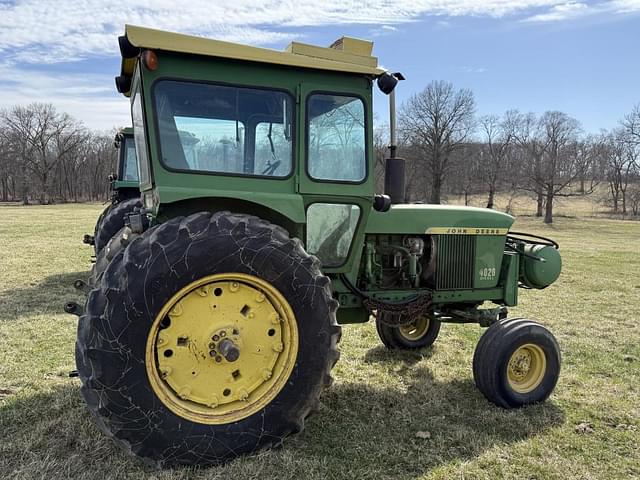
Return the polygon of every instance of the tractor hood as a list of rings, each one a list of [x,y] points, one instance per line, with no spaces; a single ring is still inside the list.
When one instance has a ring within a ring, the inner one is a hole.
[[[366,233],[373,234],[456,234],[479,235],[505,235],[515,220],[512,216],[489,209],[459,206],[415,204],[401,204],[393,206],[386,212],[372,211],[367,224]]]

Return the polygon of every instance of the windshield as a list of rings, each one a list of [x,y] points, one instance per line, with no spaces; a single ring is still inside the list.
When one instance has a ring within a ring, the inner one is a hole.
[[[127,181],[133,181],[137,182],[139,179],[137,161],[134,138],[131,136],[125,136],[121,144],[121,156],[123,163],[122,168],[121,166],[120,180]]]
[[[289,94],[278,91],[178,81],[163,80],[156,83],[154,90],[154,97],[160,141],[161,158],[164,165],[171,169],[200,171],[241,175],[283,177],[288,176],[292,170],[292,100]]]

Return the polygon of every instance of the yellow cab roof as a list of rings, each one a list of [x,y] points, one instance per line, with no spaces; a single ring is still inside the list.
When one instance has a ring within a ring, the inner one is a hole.
[[[129,25],[125,25],[125,35],[132,46],[143,49],[150,49],[248,61],[296,67],[378,76],[385,71],[378,67],[377,58],[371,55],[373,47],[373,42],[347,37],[341,37],[329,47],[320,47],[292,41],[284,51],[280,51],[194,36]],[[135,65],[136,58],[122,58],[121,74],[128,77],[132,76]]]

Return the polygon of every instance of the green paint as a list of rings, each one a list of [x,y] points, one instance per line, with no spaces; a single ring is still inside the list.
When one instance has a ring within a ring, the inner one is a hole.
[[[405,300],[427,292],[432,293],[435,311],[455,311],[442,318],[446,321],[483,321],[495,313],[477,310],[484,301],[511,306],[516,304],[522,253],[505,252],[506,233],[513,223],[513,217],[491,210],[468,207],[432,205],[394,205],[387,213],[373,210],[374,190],[372,128],[372,76],[158,51],[159,68],[151,72],[138,62],[132,82],[132,102],[138,92],[142,96],[144,131],[137,125],[136,138],[145,141],[140,170],[151,174],[140,186],[144,202],[155,223],[203,210],[226,210],[257,215],[286,228],[292,235],[302,238],[310,250],[326,263],[323,270],[332,280],[335,293],[341,304],[338,314],[339,323],[360,323],[370,318],[359,297],[353,294],[339,276],[343,274],[367,296],[386,301]],[[206,172],[192,170],[207,162],[217,163]],[[258,163],[275,168],[266,172],[255,169]],[[167,165],[184,165],[177,171]],[[258,158],[268,152],[273,158]],[[203,92],[202,97],[195,99],[196,92]],[[284,160],[285,170],[277,170]]]

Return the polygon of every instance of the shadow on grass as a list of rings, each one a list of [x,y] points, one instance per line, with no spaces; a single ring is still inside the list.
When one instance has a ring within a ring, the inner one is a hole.
[[[428,368],[408,366],[405,370],[396,373],[405,388],[399,389],[364,383],[337,383],[324,396],[322,409],[307,420],[305,433],[286,440],[284,448],[237,460],[220,467],[199,470],[179,469],[167,474],[172,478],[223,478],[244,478],[248,472],[260,472],[261,478],[418,478],[444,464],[469,461],[491,448],[521,441],[564,423],[564,413],[553,402],[510,411],[488,404],[470,380],[443,382],[436,381]],[[68,385],[55,388],[49,392],[6,399],[0,405],[0,472],[19,478],[50,476],[91,477],[91,471],[110,472],[113,477],[134,475],[135,479],[156,475],[140,462],[120,451],[93,423],[81,399],[76,380]]]
[[[313,448],[314,454],[331,457],[339,464],[358,457],[354,478],[368,477],[374,471],[383,477],[400,478],[420,477],[429,471],[445,463],[470,460],[495,446],[517,442],[564,423],[564,412],[551,402],[515,410],[501,409],[486,401],[470,379],[443,382],[435,380],[429,368],[408,366],[405,360],[403,368],[390,370],[388,374],[398,376],[404,388],[400,390],[362,383],[340,384],[331,389],[324,398],[326,409],[323,417],[310,419],[309,432],[314,438],[309,439],[314,445],[321,444],[322,448]],[[404,360],[396,354],[391,359]]]
[[[28,286],[0,291],[0,319],[7,321],[15,320],[22,317],[41,314],[57,314],[64,313],[63,306],[67,300],[78,300],[84,298],[84,294],[74,289],[73,282],[78,279],[87,281],[90,271],[78,271],[70,273],[59,274],[46,277],[41,281]]]
[[[365,353],[364,360],[365,363],[372,364],[378,363],[383,364],[390,362],[402,361],[406,365],[414,365],[422,360],[428,359],[433,355],[434,351],[431,347],[415,350],[392,350],[382,345],[379,345],[370,349]]]

